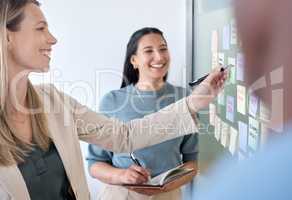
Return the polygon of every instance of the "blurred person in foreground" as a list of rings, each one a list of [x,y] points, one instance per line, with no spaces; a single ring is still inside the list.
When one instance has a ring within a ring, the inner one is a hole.
[[[283,117],[284,121],[277,119],[278,123],[273,123],[268,126],[273,129],[284,125],[283,133],[278,133],[276,138],[271,131],[268,136],[271,138],[259,153],[250,158],[235,165],[229,164],[224,160],[218,163],[210,175],[212,177],[208,182],[200,187],[195,198],[199,200],[213,200],[217,199],[228,200],[246,200],[253,199],[257,200],[261,199],[270,200],[292,200],[292,157],[291,153],[292,141],[291,135],[292,131],[292,106],[291,108],[292,96],[291,90],[292,84],[292,55],[292,20],[292,0],[280,0],[276,1],[272,0],[235,0],[235,14],[238,26],[238,30],[242,41],[242,48],[245,55],[245,71],[246,83],[255,94],[271,109],[272,104],[280,105],[282,103],[284,107]],[[272,93],[277,89],[283,89],[284,98],[283,102],[279,102],[277,97]],[[280,69],[281,66],[283,70],[283,80],[273,75],[275,71]],[[258,82],[261,78],[266,81],[266,87],[257,89]],[[276,86],[272,80],[278,80]]]

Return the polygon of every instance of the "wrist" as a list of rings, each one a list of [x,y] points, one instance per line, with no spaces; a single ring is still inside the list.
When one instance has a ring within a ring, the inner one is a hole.
[[[187,97],[186,100],[187,105],[189,110],[192,115],[195,115],[199,110],[198,106],[196,105],[196,101],[194,99],[193,95],[191,95]]]
[[[116,185],[120,185],[124,183],[123,180],[123,176],[124,172],[123,171],[125,170],[121,169],[115,168],[117,169],[113,169],[115,170],[111,172],[110,180],[110,184]]]
[[[114,181],[115,183],[120,185],[121,184],[125,184],[124,176],[125,172],[125,169],[117,169],[117,171],[115,173],[114,177]]]

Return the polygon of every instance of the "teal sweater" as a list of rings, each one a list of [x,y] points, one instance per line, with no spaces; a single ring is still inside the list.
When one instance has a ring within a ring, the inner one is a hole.
[[[100,104],[100,112],[110,117],[118,118],[120,120],[126,122],[137,118],[141,118],[145,115],[155,112],[177,101],[187,95],[188,91],[183,88],[174,86],[168,83],[167,83],[158,91],[141,91],[132,85],[126,87],[118,90],[112,91],[105,95]],[[198,154],[198,139],[197,134],[192,134],[180,137],[155,145],[135,151],[134,153],[137,158],[144,168],[150,169],[152,176],[155,176],[165,171],[188,161],[197,160]],[[117,154],[103,149],[94,145],[89,145],[87,159],[89,167],[96,162],[106,162],[117,168],[127,168],[134,164],[129,155],[129,153],[121,153]]]

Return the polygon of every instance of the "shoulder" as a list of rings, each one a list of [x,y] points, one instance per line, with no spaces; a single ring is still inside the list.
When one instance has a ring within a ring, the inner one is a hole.
[[[37,85],[33,85],[34,89],[39,93],[43,93],[50,94],[51,91],[53,91],[57,90],[55,86],[52,84],[35,84]]]
[[[52,84],[42,84],[38,85],[33,85],[33,87],[38,95],[46,106],[48,107],[55,106],[61,106],[66,105],[71,107],[75,107],[76,106],[78,102],[73,98],[69,96],[69,95],[58,89]]]
[[[124,98],[124,97],[129,95],[129,93],[130,95],[132,90],[131,86],[126,86],[128,87],[120,88],[122,89],[113,90],[107,93],[102,97],[102,101],[105,100],[110,100]]]
[[[100,102],[100,105],[99,107],[102,113],[103,110],[111,110],[120,105],[120,104],[124,104],[125,100],[127,100],[131,94],[131,90],[130,86],[116,90],[113,90],[105,94],[102,98]]]
[[[49,101],[55,100],[55,98],[63,94],[63,93],[58,90],[53,84],[39,84],[37,85],[33,85],[33,87],[37,94],[42,98],[44,98],[44,100],[51,100]]]
[[[64,100],[64,99],[71,98],[69,95],[58,89],[57,88],[54,84],[39,84],[37,85],[33,85],[33,87],[39,96],[44,97],[44,98],[49,97],[52,101],[52,99],[57,100],[55,99],[60,99],[60,98]]]
[[[111,91],[107,93],[103,96],[101,100],[101,104],[106,103],[114,103],[120,99],[124,98],[127,94],[126,95],[126,91],[123,87],[122,89],[114,90]]]
[[[166,87],[167,93],[171,93],[176,95],[177,97],[181,98],[189,95],[191,92],[190,90],[180,86],[177,86],[167,82],[166,85]]]

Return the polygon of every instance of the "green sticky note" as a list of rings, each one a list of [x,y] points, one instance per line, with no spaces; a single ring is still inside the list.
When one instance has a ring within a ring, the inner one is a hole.
[[[229,73],[229,77],[228,82],[231,84],[236,84],[236,74],[235,67],[231,67],[229,71],[231,71]]]

